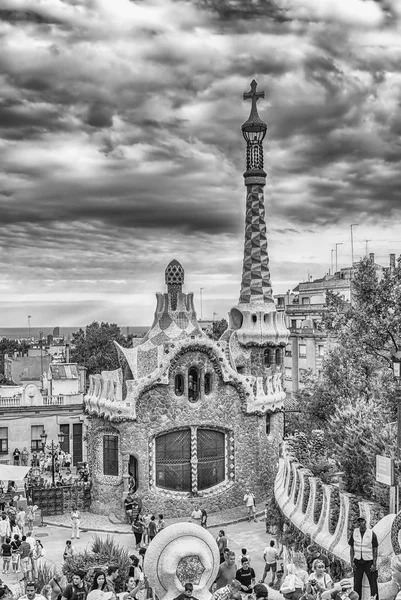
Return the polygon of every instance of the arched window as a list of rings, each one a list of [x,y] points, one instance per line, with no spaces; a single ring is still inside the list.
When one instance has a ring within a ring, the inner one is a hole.
[[[205,374],[204,385],[204,389],[205,395],[209,395],[211,391],[211,387],[212,379],[211,373],[207,373]]]
[[[271,429],[271,416],[268,412],[268,414],[266,414],[266,435],[270,435]]]
[[[264,365],[266,366],[270,366],[271,362],[270,361],[270,348],[265,348],[264,353]]]
[[[198,401],[199,397],[199,373],[197,367],[191,367],[188,372],[188,398],[190,402],[194,402]]]
[[[157,436],[155,440],[156,486],[166,489],[184,492],[191,492],[193,483],[197,485],[196,491],[210,488],[225,480],[225,432],[204,427],[191,430],[186,428]],[[196,453],[197,462],[191,463],[192,452]]]
[[[184,392],[184,378],[182,374],[177,374],[175,377],[175,393],[177,396],[181,396]]]
[[[190,463],[191,455],[191,433],[189,428],[176,431],[161,435],[156,438],[156,486],[176,491],[190,491],[191,487],[191,467]]]
[[[281,365],[282,361],[282,350],[279,348],[277,348],[275,352],[275,361],[277,365]]]

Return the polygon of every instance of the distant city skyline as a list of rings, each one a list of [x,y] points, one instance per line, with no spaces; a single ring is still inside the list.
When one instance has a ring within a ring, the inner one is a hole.
[[[74,326],[95,320],[151,326],[155,305],[155,292],[164,292],[164,269],[173,257],[180,260],[186,272],[184,291],[194,291],[198,318],[224,318],[240,296],[244,232],[245,192],[242,175],[245,165],[245,146],[240,127],[249,115],[249,104],[241,98],[254,77],[267,96],[257,106],[268,127],[264,143],[267,180],[265,199],[271,275],[274,294],[287,291],[309,276],[321,277],[331,269],[331,250],[338,244],[338,268],[351,265],[350,224],[354,224],[354,261],[372,251],[378,264],[388,265],[390,252],[400,256],[401,122],[401,8],[396,0],[381,3],[370,0],[144,0],[105,0],[37,3],[33,0],[3,0],[0,12],[2,95],[0,110],[0,327],[25,325],[30,314],[32,326]]]

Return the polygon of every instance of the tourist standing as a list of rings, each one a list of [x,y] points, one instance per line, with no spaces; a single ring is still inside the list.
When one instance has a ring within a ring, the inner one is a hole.
[[[248,521],[250,521],[252,517],[255,523],[256,521],[256,503],[254,494],[248,489],[247,489],[245,494],[243,500],[245,503],[248,513]]]
[[[195,520],[200,522],[202,516],[202,512],[199,506],[197,504],[191,514],[191,518]]]
[[[36,507],[33,506],[32,503],[28,503],[25,517],[26,519],[27,527],[30,532],[33,532],[34,514]]]
[[[237,567],[235,563],[235,554],[233,551],[229,551],[226,558],[224,562],[220,564],[218,572],[216,577],[215,584],[215,591],[231,583],[236,577]]]
[[[19,465],[20,461],[20,457],[21,453],[18,448],[15,448],[14,453],[13,451],[14,465]]]
[[[9,537],[11,533],[9,522],[6,515],[4,513],[1,517],[0,522],[0,542],[2,545],[5,541],[6,537]]]
[[[22,451],[21,456],[22,466],[28,466],[28,452],[26,447],[24,447]]]
[[[21,543],[21,541],[18,534],[15,534],[11,542],[11,557],[12,571],[13,573],[17,573],[19,572],[20,560],[20,555],[19,550]]]
[[[23,536],[25,533],[25,529],[26,513],[22,506],[21,506],[18,511],[16,518],[16,523],[18,526]]]
[[[149,524],[149,542],[151,542],[153,540],[157,533],[157,525],[154,514],[153,516],[152,514]]]
[[[32,564],[31,560],[32,552],[30,544],[28,543],[25,535],[22,536],[21,544],[19,548],[21,569],[25,580],[27,581],[32,579]]]
[[[268,585],[272,587],[274,585],[277,569],[277,561],[279,557],[279,554],[275,546],[275,541],[271,540],[269,545],[264,550],[263,556],[265,563],[264,571],[262,578],[259,583],[264,583],[268,572],[272,571],[272,576],[271,581]]]
[[[224,551],[227,547],[227,538],[225,534],[224,530],[220,530],[216,539],[216,541],[218,548],[220,556],[220,563],[223,563],[225,559],[224,558]]]
[[[88,593],[87,587],[84,581],[85,575],[85,571],[77,570],[73,575],[72,579],[72,583],[67,585],[63,592],[62,600],[85,600]]]
[[[129,492],[127,496],[124,500],[124,506],[127,517],[127,519],[128,523],[132,523],[133,511],[133,499],[130,493]]]
[[[140,580],[140,576],[142,572],[142,570],[139,565],[139,559],[136,555],[132,555],[130,556],[131,564],[129,568],[128,577],[134,577],[134,578],[137,584]]]
[[[159,514],[159,516],[157,526],[157,530],[158,532],[162,531],[165,527],[166,525],[163,514]]]
[[[35,547],[33,551],[33,556],[35,561],[35,573],[37,573],[37,569],[38,569],[42,568],[44,564],[44,560],[46,555],[46,551],[42,544],[41,540],[37,539],[36,542]]]
[[[144,529],[142,516],[138,513],[132,525],[132,529],[135,537],[135,543],[136,541],[135,549],[139,548],[141,544]]]
[[[66,543],[63,554],[63,558],[65,562],[66,562],[73,558],[74,554],[75,554],[75,550],[70,540],[67,540]]]
[[[78,540],[80,537],[80,514],[78,510],[77,509],[76,505],[72,505],[71,518],[71,525],[72,529],[71,538],[73,539],[76,537]]]
[[[3,560],[3,564],[2,573],[4,574],[8,574],[9,572],[12,553],[11,543],[11,539],[10,537],[6,537],[4,542],[1,546],[1,551]]]
[[[379,600],[378,593],[378,587],[377,583],[378,575],[377,565],[378,545],[377,537],[373,530],[367,527],[365,517],[359,517],[356,522],[356,527],[353,531],[349,540],[350,550],[350,561],[354,571],[354,589],[361,599],[362,589],[362,584],[363,574],[365,573],[369,581],[371,597],[376,597],[376,600]]]

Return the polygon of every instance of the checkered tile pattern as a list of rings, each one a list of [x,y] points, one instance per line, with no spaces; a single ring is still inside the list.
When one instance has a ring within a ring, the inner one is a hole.
[[[254,301],[273,302],[271,281],[270,276],[265,217],[263,187],[260,185],[247,185],[247,192],[245,232],[245,238],[243,268],[240,298],[239,303],[250,303]]]

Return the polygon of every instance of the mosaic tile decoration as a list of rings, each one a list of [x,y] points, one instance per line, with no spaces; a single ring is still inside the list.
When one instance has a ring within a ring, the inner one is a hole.
[[[240,298],[239,303],[244,305],[253,301],[261,301],[269,303],[273,303],[272,288],[270,277],[264,204],[263,186],[259,185],[248,185],[247,190],[245,232],[243,268]]]

